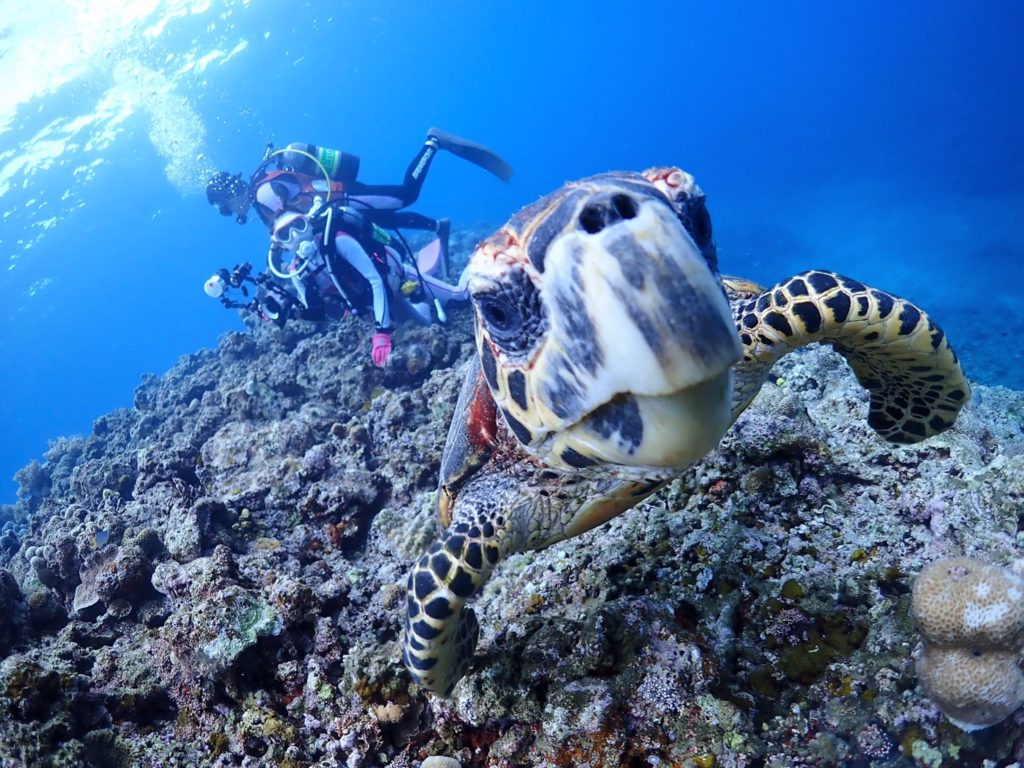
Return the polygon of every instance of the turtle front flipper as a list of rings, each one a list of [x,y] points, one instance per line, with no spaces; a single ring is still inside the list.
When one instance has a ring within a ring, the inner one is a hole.
[[[492,483],[470,482],[460,494],[453,524],[418,560],[409,575],[403,658],[407,669],[418,683],[434,693],[448,697],[456,684],[467,672],[477,643],[479,628],[474,612],[465,603],[481,589],[497,565],[509,552],[524,549],[516,534],[514,516],[505,514],[498,500],[509,490],[499,477]]]
[[[666,480],[622,481],[614,479],[589,480],[536,468],[524,471],[491,471],[476,474],[461,486],[453,500],[454,524],[417,561],[408,578],[404,663],[416,682],[438,695],[449,696],[456,683],[467,673],[477,644],[479,627],[473,610],[465,605],[481,589],[503,558],[512,553],[541,548],[577,536],[609,520],[663,487]]]
[[[926,313],[907,300],[828,271],[812,270],[795,276],[751,298],[741,298],[734,291],[734,313],[743,349],[743,359],[734,368],[733,416],[738,416],[753,400],[775,362],[786,353],[814,342],[829,344],[847,360],[861,385],[870,392],[869,425],[887,441],[912,444],[950,428],[970,394],[969,384],[943,331]]]

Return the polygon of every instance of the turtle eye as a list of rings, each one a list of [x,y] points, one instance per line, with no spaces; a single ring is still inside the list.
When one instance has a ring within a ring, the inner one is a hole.
[[[704,248],[710,243],[712,234],[712,227],[709,214],[702,202],[701,204],[695,206],[691,214],[692,236],[698,246]]]
[[[716,250],[712,237],[712,226],[711,219],[703,200],[699,199],[691,205],[687,215],[684,219],[684,225],[705,258],[709,266],[714,272],[718,273],[718,266]]]
[[[473,300],[481,327],[495,345],[512,358],[518,358],[531,350],[546,328],[547,320],[537,289],[523,271],[517,269],[509,272],[503,279],[472,295]]]
[[[523,327],[523,319],[520,310],[507,297],[500,295],[479,296],[476,301],[481,317],[491,335],[497,343],[513,340]]]

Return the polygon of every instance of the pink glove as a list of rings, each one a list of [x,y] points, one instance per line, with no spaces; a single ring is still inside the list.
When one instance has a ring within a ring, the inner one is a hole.
[[[372,349],[371,356],[373,364],[382,369],[387,363],[391,351],[392,345],[390,333],[379,331],[374,334],[372,341]]]

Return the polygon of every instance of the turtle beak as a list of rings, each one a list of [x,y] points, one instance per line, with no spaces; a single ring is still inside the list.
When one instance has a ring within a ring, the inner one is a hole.
[[[730,308],[718,279],[668,203],[660,195],[615,186],[580,199],[576,228],[567,228],[551,242],[544,259],[543,292],[551,330],[534,359],[528,380],[537,424],[529,424],[539,444],[526,447],[556,466],[577,470],[589,463],[616,464],[628,467],[678,469],[697,460],[715,446],[731,422],[731,367],[742,355]]]

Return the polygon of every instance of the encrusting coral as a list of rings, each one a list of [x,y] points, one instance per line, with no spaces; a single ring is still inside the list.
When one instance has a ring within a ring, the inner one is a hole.
[[[967,732],[993,726],[1005,719],[1024,703],[1024,676],[1020,664],[1024,643],[1024,578],[1010,569],[969,557],[951,557],[932,562],[922,570],[913,587],[913,605],[915,621],[923,640],[922,651],[917,663],[917,671],[924,690],[954,724]]]

